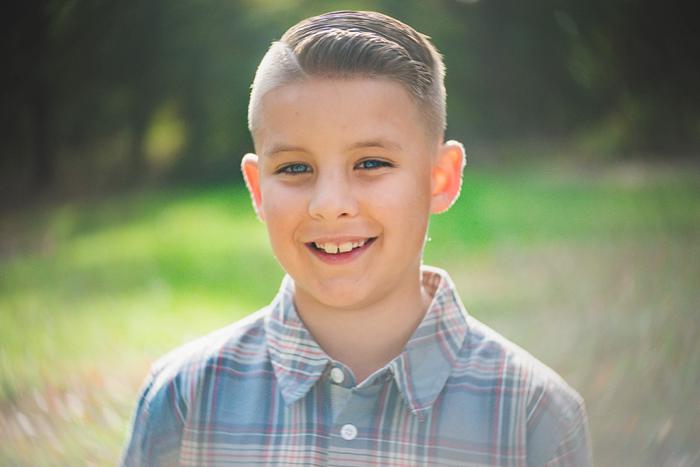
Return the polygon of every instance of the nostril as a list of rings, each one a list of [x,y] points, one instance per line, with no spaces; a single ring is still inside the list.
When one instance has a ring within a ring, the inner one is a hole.
[[[322,218],[327,220],[332,219],[352,217],[358,213],[358,207],[357,202],[353,196],[344,196],[342,197],[337,197],[317,199],[312,199],[309,204],[308,211],[312,217]]]
[[[352,217],[359,212],[356,188],[348,178],[339,170],[327,170],[323,176],[319,170],[319,175],[316,179],[311,191],[308,206],[308,211],[311,216],[318,219],[329,220]]]

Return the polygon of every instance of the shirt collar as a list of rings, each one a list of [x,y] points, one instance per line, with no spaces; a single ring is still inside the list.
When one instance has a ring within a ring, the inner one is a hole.
[[[293,302],[294,283],[290,276],[285,275],[278,293],[271,305],[271,313],[267,316],[265,324],[267,344],[271,362],[283,397],[288,405],[303,397],[322,375],[329,361],[329,357],[318,345],[299,317]]]
[[[455,364],[468,332],[466,313],[451,280],[446,272],[438,268],[423,266],[421,270],[423,286],[434,296],[423,319],[409,340],[403,352],[385,367],[392,373],[398,388],[408,406],[413,413],[422,417],[431,407],[443,388]],[[285,276],[278,294],[271,305],[271,313],[267,316],[266,327],[267,341],[271,362],[285,402],[290,404],[303,397],[322,375],[331,358],[320,348],[297,314],[293,301],[294,284],[289,276]]]

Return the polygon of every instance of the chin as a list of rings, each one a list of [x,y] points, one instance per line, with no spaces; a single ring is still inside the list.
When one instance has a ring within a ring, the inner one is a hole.
[[[326,307],[330,308],[350,310],[361,308],[369,302],[371,297],[368,290],[354,281],[325,281],[315,284],[306,290],[307,297]]]
[[[351,310],[361,308],[367,301],[367,297],[361,296],[358,295],[356,289],[354,290],[342,290],[326,291],[317,295],[316,298],[319,303],[331,308]]]

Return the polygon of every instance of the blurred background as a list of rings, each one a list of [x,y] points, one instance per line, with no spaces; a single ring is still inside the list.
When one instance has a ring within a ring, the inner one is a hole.
[[[469,159],[462,196],[451,211],[432,220],[425,262],[449,269],[470,312],[560,372],[587,400],[597,466],[700,466],[700,176],[700,38],[690,2],[540,0],[328,1],[278,0],[202,1],[35,0],[7,4],[3,13],[0,136],[0,465],[115,465],[123,444],[140,385],[154,359],[169,349],[239,318],[270,302],[283,273],[270,254],[264,226],[255,219],[238,170],[240,157],[253,148],[246,126],[247,98],[255,68],[270,43],[301,18],[335,9],[371,9],[390,14],[431,36],[446,58],[449,137],[465,142]]]

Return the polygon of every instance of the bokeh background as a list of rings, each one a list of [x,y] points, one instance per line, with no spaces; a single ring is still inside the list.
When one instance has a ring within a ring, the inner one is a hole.
[[[249,84],[267,45],[298,19],[337,8],[372,9],[391,14],[431,36],[446,58],[450,137],[465,142],[469,160],[461,199],[449,213],[433,218],[425,261],[449,269],[470,312],[560,372],[587,400],[597,466],[700,466],[700,145],[700,39],[691,3],[623,0],[455,1],[152,0],[147,2],[104,0],[36,0],[10,3],[3,8],[0,147],[0,465],[112,465],[117,462],[141,382],[153,360],[170,348],[238,319],[269,302],[283,273],[270,254],[264,226],[255,220],[237,168],[242,154],[253,149],[245,122]]]

